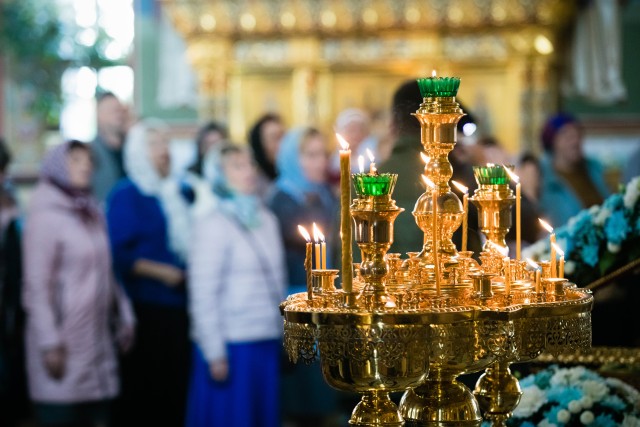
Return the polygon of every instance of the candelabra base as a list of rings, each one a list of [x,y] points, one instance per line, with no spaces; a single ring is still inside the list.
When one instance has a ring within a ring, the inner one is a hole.
[[[404,421],[398,410],[398,407],[391,400],[388,393],[380,391],[372,391],[364,394],[362,399],[354,409],[348,425],[360,427],[401,427],[405,425]]]
[[[400,412],[405,419],[407,427],[446,427],[450,426],[471,427],[480,427],[482,419],[477,401],[469,389],[455,380],[449,381],[427,380],[424,384],[415,389],[409,389],[403,396],[400,403]]]
[[[511,417],[513,411],[519,403],[522,393],[518,380],[511,374],[508,361],[499,361],[491,365],[479,379],[474,390],[474,394],[478,400],[484,411],[485,418],[490,421],[492,426],[501,427],[506,427],[506,421]]]

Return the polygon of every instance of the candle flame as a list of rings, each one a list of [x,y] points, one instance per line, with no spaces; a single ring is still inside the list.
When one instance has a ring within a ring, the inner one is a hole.
[[[315,222],[314,221],[312,225],[313,235],[313,240],[316,242],[314,243],[319,243],[319,230]]]
[[[549,232],[549,233],[553,233],[553,228],[549,223],[544,220],[539,218],[539,221],[543,228]]]
[[[520,182],[520,179],[518,175],[517,175],[513,172],[508,167],[503,164],[503,167],[510,178],[512,180],[517,184]]]
[[[430,180],[427,176],[423,175],[422,174],[422,178],[424,182],[429,188],[434,189],[435,187],[435,186],[434,182]]]
[[[375,159],[374,155],[371,150],[367,148],[366,151],[366,153],[371,163],[372,163],[376,160]]]
[[[425,165],[429,163],[430,161],[430,157],[423,152],[421,152],[420,155],[422,160],[425,164]]]
[[[431,77],[432,75],[432,78],[435,78],[436,76],[436,71],[434,68],[432,71]]]
[[[557,243],[553,242],[552,245],[556,251],[556,253],[559,255],[557,256],[563,257],[565,254],[563,250],[561,248]]]
[[[358,155],[358,165],[360,173],[364,173],[364,158],[361,154],[359,157]]]
[[[451,183],[463,193],[467,194],[469,189],[465,186],[461,184],[454,180],[452,180]]]
[[[492,163],[487,163],[486,166],[489,167],[493,167],[496,165]]]
[[[298,229],[303,238],[308,242],[312,241],[311,240],[311,237],[309,233],[306,229],[306,228],[300,225],[298,225]]]
[[[538,264],[531,259],[529,258],[526,259],[526,260],[529,265],[536,270],[540,268],[539,264]]]
[[[341,149],[345,151],[349,149],[349,143],[345,140],[343,136],[336,132],[336,137],[341,147]]]

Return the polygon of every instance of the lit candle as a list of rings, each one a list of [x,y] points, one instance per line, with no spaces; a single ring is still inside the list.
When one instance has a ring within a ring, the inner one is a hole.
[[[322,261],[321,266],[323,270],[327,270],[327,255],[326,248],[327,248],[324,234],[318,228],[318,234],[321,245],[322,259]]]
[[[541,273],[541,269],[539,265],[532,260],[528,258],[527,257],[527,262],[535,269],[534,278],[535,276],[534,282],[535,280],[535,289],[536,293],[539,293],[540,291]]]
[[[340,158],[340,194],[341,210],[342,272],[343,281],[342,286],[344,292],[348,293],[352,293],[352,281],[353,267],[351,221],[350,208],[351,196],[350,156],[351,154],[348,143],[340,134],[336,133],[336,137],[340,143],[341,149],[339,152]]]
[[[375,164],[375,158],[373,154],[370,149],[367,148],[366,151],[368,157],[370,161],[370,163],[369,174],[373,174],[371,175],[377,174],[377,170]]]
[[[358,161],[359,171],[360,173],[364,173],[364,158],[361,154],[359,157],[358,155]]]
[[[436,285],[436,292],[439,297],[441,292],[440,285],[440,273],[438,249],[438,214],[437,203],[438,193],[435,184],[423,174],[422,177],[427,186],[427,189],[431,188],[432,198],[432,213],[433,217],[432,222],[432,250],[434,262],[434,269]]]
[[[504,257],[503,260],[504,275],[505,283],[505,294],[508,295],[510,294],[511,281],[510,274],[511,276],[510,269],[510,258],[508,257]]]
[[[467,251],[468,226],[468,187],[465,186],[455,181],[451,181],[463,194],[463,212],[462,235],[462,251]]]
[[[307,289],[308,299],[311,300],[312,298],[312,272],[312,248],[311,237],[306,229],[302,226],[298,224],[298,229],[300,233],[306,241],[306,252],[304,266],[306,273]]]
[[[507,167],[503,165],[505,170],[509,176],[516,184],[516,258],[518,261],[521,260],[521,187],[520,178],[515,174]]]
[[[559,262],[558,271],[558,278],[564,278],[564,271],[565,261],[564,252],[557,243],[552,243],[553,246],[560,258]]]
[[[545,221],[541,219],[539,219],[540,224],[550,233],[550,244],[551,248],[550,261],[550,278],[554,278],[557,277],[556,258],[556,250],[554,244],[556,241],[556,236],[551,225]]]
[[[321,249],[319,235],[319,231],[317,226],[315,222],[314,222],[312,226],[313,232],[313,239],[315,243],[314,245],[315,253],[315,269],[320,271],[321,267]]]

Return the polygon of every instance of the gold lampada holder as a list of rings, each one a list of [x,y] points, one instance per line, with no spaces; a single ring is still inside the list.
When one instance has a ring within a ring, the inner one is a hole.
[[[461,201],[451,190],[449,182],[453,174],[453,169],[448,157],[456,143],[456,128],[459,121],[465,114],[453,97],[430,97],[425,99],[414,115],[421,125],[421,142],[425,152],[429,157],[429,161],[425,166],[424,175],[436,185],[438,210],[437,208],[438,224],[437,249],[443,261],[457,257],[457,250],[452,241],[452,235],[461,225],[464,212]],[[420,197],[416,203],[413,213],[417,224],[424,235],[424,245],[419,257],[427,263],[433,263],[432,249],[433,245],[433,211],[431,190],[427,189]]]
[[[474,194],[469,200],[475,205],[478,210],[478,225],[481,232],[486,236],[487,240],[482,250],[489,252],[495,251],[497,246],[501,248],[507,247],[505,238],[512,225],[511,222],[511,211],[512,207],[515,202],[515,197],[508,184],[509,179],[504,171],[502,172],[506,177],[491,177],[483,176],[483,172],[488,172],[490,175],[493,170],[503,169],[502,165],[498,166],[475,167],[474,172],[478,186]],[[505,181],[504,183],[491,183]]]
[[[427,427],[480,426],[483,417],[495,426],[505,426],[522,395],[518,380],[510,373],[509,364],[533,359],[543,352],[554,354],[588,348],[591,342],[591,313],[593,298],[590,292],[562,279],[543,277],[539,289],[524,262],[509,259],[488,245],[477,263],[468,251],[457,253],[450,236],[460,223],[462,212],[460,201],[447,187],[452,171],[447,156],[455,142],[455,124],[463,114],[452,97],[428,97],[415,114],[422,126],[422,141],[431,157],[426,173],[437,186],[439,230],[434,237],[430,233],[432,209],[425,196],[419,199],[413,214],[426,239],[436,238],[438,254],[443,256],[442,293],[434,292],[436,277],[429,245],[403,259],[400,254],[386,254],[393,240],[393,222],[402,211],[392,199],[393,184],[383,193],[364,193],[356,187],[358,196],[350,206],[355,238],[362,256],[349,305],[344,304],[346,293],[333,287],[336,271],[315,271],[312,275],[312,299],[306,292],[292,295],[280,306],[284,321],[284,344],[291,361],[309,363],[319,360],[324,378],[330,386],[340,390],[361,393],[362,399],[353,411],[349,425],[363,427]],[[495,246],[504,247],[504,237],[511,224],[509,211],[514,198],[505,182],[494,184],[482,183],[472,199],[481,212],[481,229]],[[485,370],[473,392],[455,380],[458,375]],[[405,391],[398,408],[389,398],[389,392]],[[379,177],[368,175],[372,183]]]
[[[377,196],[369,195],[355,199],[351,207],[351,215],[353,219],[354,227],[355,241],[361,250],[362,260],[359,266],[360,270],[360,275],[366,284],[363,292],[366,296],[370,296],[370,302],[373,308],[379,308],[390,301],[386,294],[384,280],[390,271],[386,255],[393,241],[393,228],[395,219],[404,209],[397,207],[394,201],[389,194]]]

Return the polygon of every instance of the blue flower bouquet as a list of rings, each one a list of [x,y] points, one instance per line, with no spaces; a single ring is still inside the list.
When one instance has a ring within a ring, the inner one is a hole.
[[[636,389],[617,379],[603,377],[581,366],[569,368],[552,367],[520,380],[523,393],[520,403],[514,411],[512,418],[507,421],[508,427],[557,427],[570,426],[613,427],[617,426],[640,427],[640,394]]]
[[[601,206],[595,206],[581,211],[565,225],[556,229],[557,244],[564,250],[566,260],[565,273],[568,278],[581,285],[586,285],[640,258],[640,176],[632,180],[619,192],[607,198]],[[549,239],[542,239],[523,251],[523,256],[540,260],[550,258]]]

